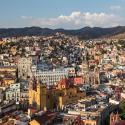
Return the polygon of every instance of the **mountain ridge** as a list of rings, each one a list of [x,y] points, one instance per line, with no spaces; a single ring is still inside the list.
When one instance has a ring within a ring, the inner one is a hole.
[[[87,39],[92,39],[108,37],[114,36],[120,34],[125,33],[125,26],[118,26],[116,27],[107,28],[95,27],[86,27],[79,29],[72,29],[74,30],[70,29],[69,30],[65,29],[51,29],[47,28],[33,27],[16,28],[0,28],[0,38],[8,37],[21,36],[33,36],[46,35],[44,36],[48,35],[52,35],[56,33],[56,32],[60,32],[67,35],[72,35],[80,37],[78,38]]]

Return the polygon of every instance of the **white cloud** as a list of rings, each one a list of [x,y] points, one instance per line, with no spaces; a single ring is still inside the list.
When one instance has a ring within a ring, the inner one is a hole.
[[[114,10],[120,10],[122,7],[119,5],[113,5],[109,7],[111,8],[109,9]]]
[[[64,28],[68,29],[72,28],[75,29],[80,28],[85,26],[98,27],[108,27],[120,25],[123,25],[123,19],[119,16],[113,14],[101,13],[95,13],[85,12],[87,13],[77,11],[76,12],[72,12],[71,14],[67,16],[63,15],[61,15],[55,18],[29,18],[23,17],[23,19],[27,19],[28,20],[30,25],[35,26],[45,27],[54,28]]]
[[[32,19],[32,16],[21,16],[22,19]]]

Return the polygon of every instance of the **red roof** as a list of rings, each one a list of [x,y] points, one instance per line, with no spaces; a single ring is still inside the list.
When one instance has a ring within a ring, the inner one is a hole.
[[[59,81],[60,86],[61,85],[65,85],[66,87],[70,85],[69,84],[68,79],[63,79]]]

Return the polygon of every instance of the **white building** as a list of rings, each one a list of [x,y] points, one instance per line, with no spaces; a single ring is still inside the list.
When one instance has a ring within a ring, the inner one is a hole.
[[[17,102],[21,101],[20,100],[20,83],[14,83],[16,84],[11,84],[10,86],[6,91],[6,100],[8,101],[15,100]]]
[[[49,85],[56,85],[57,83],[58,82],[62,79],[66,78],[70,75],[75,75],[75,69],[73,68],[66,68],[58,69],[50,70],[46,71],[38,70],[37,69],[34,65],[31,70],[32,70],[32,75],[37,79],[41,80],[41,82],[46,84]]]

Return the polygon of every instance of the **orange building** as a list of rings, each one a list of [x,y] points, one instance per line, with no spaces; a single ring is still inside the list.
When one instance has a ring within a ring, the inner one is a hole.
[[[3,78],[3,85],[8,86],[11,84],[15,83],[16,82],[16,78],[9,77],[11,78]]]
[[[11,84],[16,82],[16,78],[17,68],[12,66],[7,66],[5,67],[1,67],[0,70],[0,84],[4,86],[9,86]]]

